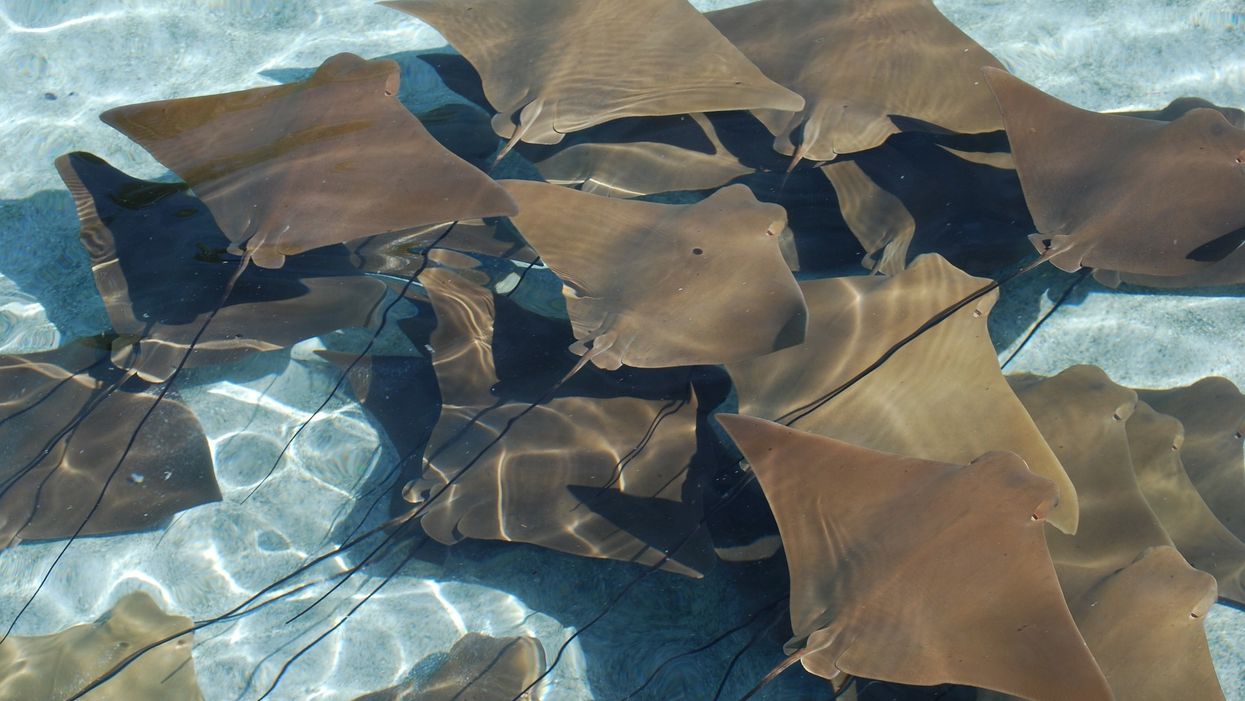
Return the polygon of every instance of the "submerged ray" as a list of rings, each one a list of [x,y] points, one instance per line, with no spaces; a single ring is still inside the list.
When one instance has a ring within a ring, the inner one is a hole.
[[[157,398],[116,389],[119,371],[93,372],[103,364],[106,349],[76,344],[52,351],[25,355],[0,356],[0,515],[0,548],[24,540],[41,540],[135,531],[153,527],[180,511],[221,499],[208,442],[197,419],[183,404],[166,397],[145,420]],[[85,415],[84,419],[62,429],[67,419]]]
[[[430,343],[442,401],[441,413],[426,450],[422,477],[404,487],[407,500],[424,506],[420,522],[427,533],[447,545],[468,538],[526,542],[572,554],[655,565],[661,563],[670,570],[697,577],[713,562],[711,545],[700,527],[699,485],[688,473],[696,443],[696,399],[688,384],[682,400],[658,400],[621,396],[602,397],[562,396],[534,404],[493,395],[498,379],[493,355],[494,307],[492,293],[442,269],[430,269],[421,275],[439,320]],[[594,510],[595,500],[603,491],[650,501],[653,507],[622,514],[624,521],[616,523]],[[665,514],[661,524],[628,524],[652,518],[654,514]]]
[[[512,701],[517,698],[527,701],[540,701],[540,695],[534,692],[525,696],[521,694],[546,668],[544,648],[536,638],[527,636],[496,638],[478,633],[469,633],[454,644],[449,653],[449,658],[424,685],[404,684],[358,697],[355,701]]]
[[[1003,68],[993,56],[947,20],[930,0],[764,0],[708,13],[709,20],[767,75],[805,98],[803,111],[753,110],[775,137],[774,148],[784,154],[821,161],[879,146],[892,134],[921,121],[923,127],[966,134],[1002,130],[1002,121],[979,71],[986,66]],[[893,117],[906,118],[903,129]]]
[[[1148,504],[1134,476],[1126,424],[1136,407],[1137,393],[1113,383],[1100,368],[1084,365],[1071,367],[1048,379],[1030,375],[1009,376],[1011,385],[1064,466],[1080,497],[1080,526],[1075,535],[1049,532],[1046,540],[1068,602],[1079,601],[1108,576],[1128,565],[1149,547],[1172,546],[1172,542]]]
[[[514,203],[491,179],[440,145],[397,99],[399,66],[391,60],[365,60],[349,53],[330,57],[305,81],[237,92],[125,106],[107,111],[100,118],[143,146],[193,188],[231,243],[262,267],[281,267],[286,256],[337,243],[439,223],[515,213]]]
[[[0,645],[0,698],[15,701],[61,701],[78,691],[84,682],[108,671],[133,650],[190,628],[193,622],[187,617],[165,614],[146,592],[138,591],[122,598],[95,623],[77,625],[51,635],[31,637],[8,637]],[[202,701],[203,697],[198,685],[191,653],[193,637],[187,634],[155,649],[117,674],[106,686],[91,694],[91,701]]]
[[[795,637],[786,647],[810,672],[829,679],[850,675],[920,685],[958,683],[1005,691],[1039,701],[1062,699],[1112,699],[1106,683],[1075,627],[1061,593],[1044,543],[1044,517],[1059,496],[1052,482],[1031,473],[1015,454],[991,452],[965,465],[928,461],[879,452],[750,417],[719,415],[719,420],[750,462],[777,518],[791,571],[791,615]]]
[[[787,423],[801,429],[879,450],[944,462],[966,463],[985,452],[1007,449],[1020,455],[1034,472],[1055,482],[1061,498],[1048,517],[1061,530],[1076,532],[1078,512],[1076,490],[1030,417],[1003,378],[985,321],[998,295],[993,293],[962,309],[915,339],[880,366],[834,399],[823,403],[823,398],[862,372],[894,345],[944,309],[990,282],[961,272],[937,255],[926,255],[896,277],[858,276],[801,282],[809,307],[809,335],[802,345],[726,366],[738,391],[740,413]]]
[[[168,379],[184,359],[187,367],[235,361],[250,353],[288,347],[300,341],[346,327],[369,325],[385,293],[384,283],[362,276],[339,245],[292,257],[281,270],[244,270],[234,283],[230,296],[207,329],[202,328],[220,301],[236,271],[238,259],[226,252],[229,243],[201,201],[190,195],[183,183],[160,183],[131,178],[94,155],[78,152],[60,157],[55,163],[77,206],[82,244],[90,256],[95,281],[118,339],[112,352],[113,363],[153,383]],[[194,352],[186,355],[197,334]]]
[[[1184,426],[1185,436],[1181,449],[1182,462],[1199,493],[1220,521],[1239,539],[1245,541],[1245,458],[1241,447],[1245,438],[1245,397],[1231,381],[1221,377],[1207,377],[1187,387],[1164,390],[1138,390],[1139,397],[1158,411],[1178,418]]]
[[[767,78],[685,0],[634,0],[623,5],[612,0],[477,0],[469,4],[451,0],[392,0],[379,3],[412,15],[434,26],[479,72],[486,97],[496,111],[493,129],[513,144],[522,141],[541,144],[559,143],[566,134],[622,117],[673,115],[701,112],[760,108],[795,111],[805,106],[802,98]]]
[[[1245,281],[1245,252],[1238,249],[1245,238],[1245,130],[1233,126],[1219,110],[1197,108],[1170,122],[1088,112],[1062,102],[1000,70],[986,69],[986,76],[1002,110],[1024,194],[1038,232],[1032,237],[1035,247],[1048,253],[1051,262],[1067,272],[1090,267],[1102,281],[1111,284],[1123,279],[1139,282],[1161,280],[1171,285],[1221,284]]]
[[[632,367],[664,367],[731,362],[799,344],[804,338],[807,308],[783,255],[780,242],[786,221],[785,211],[777,205],[759,203],[744,185],[730,186],[693,205],[670,205],[608,198],[537,182],[510,180],[502,182],[523,210],[511,220],[561,280],[576,343],[571,350],[607,371],[625,364]]]
[[[1139,485],[1149,505],[1180,552],[1193,567],[1208,573],[1216,578],[1220,597],[1245,607],[1245,545],[1220,523],[1196,489],[1185,470],[1181,458],[1183,427],[1177,419],[1157,412],[1140,401],[1127,423],[1129,446],[1134,471]]]

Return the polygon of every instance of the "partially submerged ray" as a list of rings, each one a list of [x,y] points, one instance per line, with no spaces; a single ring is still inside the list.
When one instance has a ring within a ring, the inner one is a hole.
[[[1030,472],[1016,454],[992,452],[962,466],[883,453],[745,416],[719,415],[719,420],[750,462],[777,518],[791,571],[791,615],[795,637],[787,646],[809,671],[831,680],[843,674],[914,684],[960,683],[1009,692],[1036,700],[1113,698],[1064,604],[1045,545],[1043,529],[1046,514],[1059,497],[1053,483]]]
[[[1157,412],[1141,401],[1127,423],[1129,446],[1134,472],[1147,502],[1182,555],[1194,567],[1216,577],[1220,597],[1245,607],[1245,544],[1222,525],[1197,491],[1187,474],[1181,460],[1181,449],[1184,438],[1183,427],[1177,419]]]
[[[0,496],[0,548],[21,540],[39,540],[134,531],[154,527],[178,512],[221,499],[208,442],[197,419],[183,404],[166,397],[136,433],[136,428],[157,400],[154,396],[111,390],[120,372],[99,370],[107,350],[76,344],[58,350],[25,355],[0,356]],[[86,414],[85,418],[63,430],[66,420]]]
[[[1231,381],[1221,377],[1207,377],[1187,387],[1164,390],[1138,390],[1139,397],[1158,411],[1178,418],[1184,426],[1185,436],[1181,451],[1181,458],[1187,472],[1200,494],[1219,520],[1239,539],[1245,541],[1245,460],[1241,446],[1245,438],[1245,397]]]
[[[341,247],[332,247],[293,257],[281,270],[245,270],[236,280],[224,306],[215,310],[236,271],[236,259],[225,251],[230,244],[201,201],[188,194],[186,184],[153,182],[131,178],[92,154],[78,152],[61,156],[55,163],[77,206],[82,244],[90,256],[95,281],[118,339],[113,348],[113,363],[151,382],[163,382],[184,362],[187,367],[238,360],[249,353],[279,349],[345,327],[368,325],[385,293],[384,284],[360,274]],[[216,310],[213,322],[204,330],[204,322]],[[197,335],[193,354],[186,355]]]
[[[764,0],[708,13],[708,19],[768,76],[803,96],[806,103],[802,112],[753,111],[775,136],[774,149],[795,157],[828,162],[843,154],[872,149],[900,130],[893,116],[924,122],[926,127],[968,134],[1001,130],[1001,119],[979,71],[984,66],[1003,68],[996,59],[944,17],[930,0],[872,0],[863,3],[844,0]]]
[[[907,266],[908,249],[916,232],[916,221],[901,200],[876,184],[856,161],[838,161],[822,167],[822,171],[830,181],[835,191],[844,219],[865,250],[864,265],[870,270],[894,276]]]
[[[397,63],[387,60],[366,61],[349,53],[330,57],[307,81],[230,93],[133,105],[107,110],[100,118],[144,147],[187,182],[209,209],[228,240],[262,267],[280,267],[287,256],[331,244],[438,223],[515,213],[514,202],[488,177],[441,146],[396,98],[399,76]]]
[[[522,207],[512,221],[563,283],[568,312],[577,342],[571,350],[604,369],[613,370],[624,364],[633,367],[667,367],[728,362],[753,357],[798,344],[804,339],[806,320],[805,302],[782,254],[780,240],[787,218],[781,206],[759,203],[746,187],[735,184],[693,205],[671,205],[613,199],[530,181],[507,180],[502,183]]]
[[[1214,284],[1245,281],[1245,254],[1238,250],[1245,239],[1245,131],[1232,125],[1219,110],[1193,109],[1171,123],[1085,111],[1062,102],[1000,70],[986,69],[986,76],[1002,110],[1022,186],[1038,232],[1032,238],[1038,250],[1047,252],[1052,263],[1068,272],[1089,266],[1103,282],[1116,283],[1121,275],[1136,281],[1161,280],[1180,285],[1206,284],[1201,277],[1208,274]]]
[[[539,640],[529,636],[497,638],[478,633],[468,633],[454,644],[449,653],[449,658],[424,685],[405,684],[358,697],[355,701],[514,701],[540,701],[540,696],[535,690],[522,694],[546,668],[545,651]]]
[[[494,130],[513,144],[521,141],[544,144],[559,143],[565,134],[623,117],[671,115],[698,112],[763,108],[794,111],[805,106],[802,98],[770,80],[685,0],[634,0],[623,5],[611,0],[477,0],[469,5],[455,0],[392,0],[379,3],[418,17],[436,28],[480,72],[486,97],[498,114],[493,119]]]
[[[690,576],[699,576],[713,562],[710,542],[700,525],[699,484],[688,474],[696,443],[696,399],[689,386],[682,400],[657,400],[628,397],[556,397],[535,405],[494,396],[492,389],[498,382],[493,355],[494,306],[492,293],[441,269],[430,269],[421,275],[439,319],[430,343],[442,400],[441,414],[426,449],[422,477],[404,487],[408,500],[424,506],[420,524],[434,539],[447,544],[470,538],[526,542],[572,554],[657,565]],[[593,510],[599,497],[611,504],[610,496],[634,497],[649,506],[621,514],[624,519],[638,521],[643,528],[615,522]],[[660,523],[643,524],[658,515]]]
[[[9,637],[0,644],[0,698],[15,701],[61,701],[78,691],[84,683],[106,672],[135,650],[190,628],[193,622],[187,617],[165,614],[146,592],[139,591],[123,597],[95,623],[77,625],[54,634],[34,637]],[[92,701],[202,701],[203,696],[198,686],[191,651],[194,637],[188,634],[158,647],[127,666],[105,685],[88,695]]]
[[[1112,382],[1100,368],[1084,365],[1069,368],[1049,379],[1027,375],[1009,376],[1013,388],[1067,471],[1080,496],[1080,527],[1074,535],[1051,532],[1046,539],[1068,602],[1078,601],[1107,577],[1128,565],[1149,547],[1172,546],[1172,542],[1148,504],[1133,474],[1126,424],[1137,403],[1136,393]]]
[[[804,344],[753,359],[731,363],[726,367],[736,385],[741,413],[779,421],[800,429],[880,450],[945,462],[965,463],[990,450],[1009,450],[1020,455],[1034,472],[1055,482],[1061,498],[1048,517],[1051,523],[1065,532],[1076,532],[1078,511],[1076,491],[1059,462],[1004,379],[985,322],[997,296],[995,292],[962,309],[915,339],[880,366],[834,399],[821,404],[823,398],[862,372],[894,345],[944,309],[990,282],[965,274],[934,254],[918,258],[909,269],[894,277],[857,276],[801,282],[809,308],[809,332]]]

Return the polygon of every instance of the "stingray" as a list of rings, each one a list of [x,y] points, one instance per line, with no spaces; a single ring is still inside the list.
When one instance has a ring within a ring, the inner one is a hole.
[[[355,701],[514,701],[539,701],[539,695],[534,692],[520,695],[546,669],[545,652],[538,639],[528,636],[497,638],[478,633],[469,633],[454,644],[449,653],[449,658],[418,691],[412,683],[358,697]]]
[[[1207,377],[1187,387],[1164,390],[1139,390],[1139,396],[1158,411],[1173,416],[1182,422],[1185,432],[1181,453],[1182,462],[1198,491],[1219,520],[1239,539],[1245,541],[1245,460],[1242,456],[1242,441],[1245,434],[1245,397],[1230,380],[1220,377]]]
[[[167,614],[143,591],[124,596],[105,614],[92,624],[77,625],[54,634],[32,637],[9,637],[0,644],[0,699],[7,701],[61,701],[79,690],[84,682],[108,670],[132,650],[190,628],[192,623],[189,618]],[[197,683],[191,651],[193,639],[189,633],[149,653],[123,670],[105,687],[91,694],[90,701],[202,701],[203,697]]]
[[[730,186],[693,205],[668,205],[608,198],[541,183],[511,180],[502,183],[520,204],[521,212],[511,220],[561,280],[576,341],[572,351],[608,371],[625,364],[634,367],[666,367],[731,362],[795,345],[803,341],[807,314],[803,298],[783,256],[779,241],[787,220],[783,208],[758,202],[744,185]]]
[[[1112,698],[1063,600],[1044,542],[1044,517],[1060,496],[1053,483],[1030,472],[1014,453],[990,452],[965,465],[941,463],[880,452],[751,417],[719,415],[718,419],[749,460],[777,518],[791,573],[791,618],[795,636],[786,649],[812,673],[830,680],[849,675],[920,685],[960,683],[1012,693],[1036,700]]]
[[[1054,377],[1044,378],[1028,375],[1011,376],[1011,384],[1072,479],[1080,499],[1080,526],[1075,535],[1048,533],[1048,546],[1068,602],[1079,601],[1103,579],[1128,565],[1148,547],[1172,546],[1172,542],[1148,504],[1134,476],[1126,424],[1137,403],[1136,393],[1113,383],[1100,368],[1084,365],[1069,368]]]
[[[1130,701],[1165,701],[1178,698],[1218,700],[1225,699],[1214,669],[1204,628],[1204,619],[1215,599],[1215,579],[1191,567],[1173,548],[1162,546],[1143,551],[1134,562],[1111,574],[1080,599],[1068,603],[1080,631],[1111,686],[1115,698]],[[1006,697],[985,692],[978,699],[988,701]]]
[[[519,141],[543,144],[559,143],[565,134],[623,117],[668,115],[742,109],[800,110],[805,104],[802,98],[770,80],[685,0],[635,0],[624,5],[611,0],[478,0],[468,5],[457,0],[397,0],[380,3],[415,16],[436,28],[479,71],[486,97],[497,113],[492,122],[496,133],[510,140],[507,149]]]
[[[208,442],[196,417],[180,403],[166,397],[145,420],[157,398],[116,389],[116,370],[100,372],[106,350],[89,345],[75,344],[54,351],[0,357],[0,454],[4,455],[0,475],[0,547],[24,540],[41,540],[135,531],[154,527],[180,511],[221,499]],[[61,430],[66,419],[85,415],[85,419]]]
[[[946,19],[930,0],[873,0],[864,3],[845,0],[765,0],[708,13],[709,20],[768,76],[805,97],[804,111],[752,110],[775,137],[774,148],[798,161],[803,158],[822,161],[876,147],[902,128],[894,117],[905,117],[911,125],[921,121],[923,128],[965,133],[991,132],[1002,128],[1000,117],[979,71],[984,66],[1003,67],[995,58]]]
[[[349,53],[331,57],[306,81],[216,95],[178,99],[114,108],[100,118],[139,143],[189,184],[208,209],[233,247],[261,267],[281,267],[285,257],[331,244],[443,222],[514,214],[514,202],[485,175],[441,146],[397,99],[399,66],[391,60],[366,61]]]
[[[667,192],[708,190],[719,187],[739,177],[752,173],[755,169],[744,164],[722,144],[713,125],[704,114],[693,114],[685,118],[698,127],[709,142],[708,152],[659,141],[636,141],[616,143],[582,143],[573,145],[536,164],[541,174],[549,182],[560,185],[576,185],[583,191],[602,195],[627,198]]]
[[[858,276],[801,282],[809,307],[809,336],[802,345],[726,366],[738,391],[740,412],[879,450],[945,462],[965,463],[990,450],[1010,450],[1020,455],[1034,472],[1055,482],[1061,499],[1049,516],[1052,525],[1071,533],[1077,529],[1077,493],[1050,448],[1003,378],[985,322],[997,296],[995,292],[962,309],[918,337],[875,370],[828,403],[821,399],[859,374],[895,344],[945,308],[990,283],[961,272],[936,255],[920,256],[909,269],[894,277]]]
[[[498,381],[493,355],[494,304],[491,293],[442,269],[430,269],[421,275],[439,320],[432,337],[433,363],[441,393],[442,410],[426,449],[422,477],[403,488],[408,500],[421,506],[421,526],[435,539],[448,545],[468,538],[526,542],[572,554],[657,565],[690,576],[699,576],[712,562],[711,546],[699,525],[698,483],[688,473],[696,446],[696,399],[689,386],[681,400],[658,400],[629,397],[557,397],[538,403],[508,401],[493,394]],[[627,510],[613,509],[623,520],[617,523],[596,512],[598,503],[608,505],[617,496],[634,497]],[[643,526],[648,539],[632,534]]]
[[[856,161],[839,161],[825,166],[821,169],[833,185],[844,219],[865,250],[864,265],[871,270],[894,276],[906,267],[909,247],[916,232],[916,221],[901,200],[875,183]]]
[[[113,350],[113,362],[153,383],[168,380],[184,357],[188,366],[235,361],[250,352],[276,350],[345,327],[369,325],[385,292],[384,284],[361,275],[340,245],[290,257],[282,270],[245,270],[235,282],[228,300],[196,342],[194,354],[185,354],[220,300],[235,272],[237,258],[225,252],[229,244],[202,202],[190,195],[185,184],[152,182],[132,178],[93,155],[79,152],[60,157],[55,164],[75,200],[81,224],[80,238],[91,259],[93,274],[114,330],[121,336]]]
[[[1175,285],[1216,284],[1245,281],[1244,253],[1238,252],[1245,235],[1245,131],[1232,125],[1221,111],[1194,108],[1171,123],[1085,111],[1059,101],[1001,70],[986,69],[986,76],[1002,110],[1022,187],[1038,233],[1030,238],[1055,266],[1070,272],[1088,266],[1103,283],[1116,284],[1120,279]]]
[[[1126,424],[1133,467],[1139,485],[1148,503],[1180,552],[1193,567],[1213,575],[1217,579],[1219,596],[1245,608],[1245,544],[1222,525],[1197,491],[1187,474],[1181,460],[1183,428],[1177,419],[1159,413],[1140,401]]]

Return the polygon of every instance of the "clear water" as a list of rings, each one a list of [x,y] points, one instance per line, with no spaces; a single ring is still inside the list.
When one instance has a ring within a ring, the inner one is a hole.
[[[173,177],[141,149],[96,119],[106,108],[152,100],[221,92],[300,79],[327,57],[342,51],[397,58],[403,66],[402,100],[415,112],[459,101],[415,52],[445,45],[433,29],[368,1],[312,0],[297,3],[231,0],[0,0],[0,111],[0,140],[7,154],[0,178],[0,353],[41,351],[110,327],[79,241],[74,205],[52,166],[54,157],[88,149],[135,177],[164,180]],[[63,542],[25,543],[0,553],[0,621],[7,625],[52,570],[12,633],[43,635],[98,618],[128,591],[148,591],[165,610],[199,620],[217,615],[341,540],[357,524],[376,525],[383,515],[363,512],[397,455],[378,426],[345,389],[317,412],[339,375],[315,350],[359,351],[370,335],[353,329],[230,365],[193,369],[178,379],[176,395],[197,415],[209,438],[223,501],[188,510],[156,531],[78,539],[52,568]],[[270,699],[347,699],[428,673],[465,632],[536,636],[552,654],[637,573],[635,567],[505,544],[470,542],[416,559],[347,622],[291,665]],[[1065,0],[940,0],[944,13],[1024,79],[1071,103],[1093,110],[1156,109],[1179,95],[1197,95],[1223,105],[1245,106],[1245,7],[1230,2]],[[1220,374],[1245,387],[1245,312],[1238,290],[1152,294],[1089,286],[1050,320],[1009,369],[1052,375],[1073,363],[1097,363],[1122,385],[1170,388]],[[746,619],[761,603],[771,571],[719,568],[699,582],[662,574],[645,579],[599,625],[569,644],[543,692],[545,701],[619,698],[636,687],[661,660],[703,644]],[[352,579],[310,615],[282,624],[328,588],[321,584],[247,618],[198,633],[193,652],[199,683],[206,699],[255,699],[267,689],[287,660],[357,604],[397,560],[391,557]],[[780,626],[745,649],[751,630],[669,666],[641,698],[710,699],[737,651],[746,649],[731,672],[723,698],[736,698],[782,658]],[[1245,700],[1245,614],[1218,604],[1207,621],[1207,634],[1227,698]],[[1043,293],[1054,273],[1011,289],[991,319],[1002,338],[1018,339],[1018,330],[1053,302]],[[821,681],[794,669],[762,695],[774,699],[830,698]],[[310,419],[268,480],[245,502],[296,430]],[[321,576],[353,566],[358,556],[344,553],[320,569]],[[377,350],[399,349],[406,339],[387,328]],[[557,296],[555,280],[537,274],[531,289]],[[702,11],[736,3],[695,0]]]

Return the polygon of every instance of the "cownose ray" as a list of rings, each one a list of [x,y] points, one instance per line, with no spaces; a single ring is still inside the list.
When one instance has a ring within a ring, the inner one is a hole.
[[[1048,378],[1029,375],[1009,376],[1012,387],[1059,458],[1077,490],[1080,501],[1080,527],[1074,535],[1050,532],[1046,540],[1068,602],[1080,601],[1095,586],[1136,559],[1146,548],[1174,545],[1147,502],[1134,474],[1126,425],[1137,404],[1136,392],[1116,384],[1098,367],[1081,364]]]
[[[1060,496],[1051,481],[1031,473],[1016,454],[992,451],[967,464],[944,463],[884,453],[747,416],[719,415],[718,419],[751,464],[777,519],[791,574],[791,618],[795,637],[787,644],[788,664],[798,659],[808,671],[831,680],[847,675],[918,685],[957,683],[1004,691],[1038,701],[1062,699],[1112,699],[1107,684],[1073,623],[1045,548],[1044,517]]]
[[[1127,429],[1132,465],[1139,485],[1148,503],[1183,557],[1194,567],[1216,577],[1219,597],[1245,607],[1245,544],[1222,525],[1197,491],[1184,468],[1181,457],[1184,434],[1183,427],[1177,419],[1157,412],[1143,402],[1139,402],[1136,410],[1128,420]]]
[[[453,0],[392,0],[379,3],[414,16],[435,27],[478,70],[486,97],[494,109],[493,130],[510,141],[502,155],[520,141],[541,144],[559,143],[564,135],[619,118],[670,115],[729,110],[764,109],[796,111],[804,107],[804,99],[766,77],[686,0],[636,0],[624,4],[611,0],[477,0],[469,4]]]
[[[1245,254],[1238,250],[1245,239],[1245,130],[1233,126],[1220,110],[1193,109],[1171,123],[1081,110],[1050,96],[1002,70],[987,68],[984,73],[1000,105],[1023,190],[1037,230],[1030,240],[1058,267],[1069,272],[1088,266],[1103,283],[1114,284],[1121,280],[1179,286],[1245,281]]]
[[[166,614],[147,593],[140,591],[125,595],[106,613],[93,623],[77,625],[49,635],[26,637],[9,636],[0,645],[0,698],[13,701],[61,701],[78,691],[84,682],[105,673],[134,650],[189,629],[193,623],[188,617]],[[154,649],[123,669],[105,686],[89,695],[92,701],[202,701],[203,697],[197,682],[192,655],[193,636],[188,633]]]
[[[712,548],[700,525],[699,484],[688,472],[696,446],[696,400],[689,384],[685,400],[673,402],[627,397],[556,397],[538,404],[504,400],[491,392],[498,381],[493,355],[494,302],[492,292],[463,280],[450,271],[435,267],[420,275],[439,320],[429,343],[442,399],[441,413],[425,451],[422,476],[406,485],[402,494],[420,508],[422,529],[439,542],[450,544],[469,538],[525,542],[576,555],[657,565],[688,576],[700,576],[712,563]],[[596,512],[598,500],[607,506],[621,499],[631,507],[619,524]]]
[[[1112,573],[1080,599],[1068,602],[1074,619],[1117,699],[1132,701],[1164,701],[1175,698],[1221,701],[1225,698],[1213,664],[1204,627],[1204,620],[1215,599],[1215,579],[1189,565],[1174,548],[1161,545],[1141,552],[1135,561]],[[1010,697],[987,692],[978,695],[978,701],[996,701]]]
[[[515,204],[489,177],[442,147],[396,98],[400,71],[394,60],[368,60],[346,53],[330,57],[305,81],[222,94],[160,101],[116,108],[101,114],[101,119],[134,140],[185,181],[208,208],[233,247],[261,267],[281,267],[286,256],[337,243],[439,223],[514,214]]]
[[[803,158],[829,162],[840,155],[874,148],[902,129],[892,116],[922,123],[923,127],[963,133],[992,132],[1002,128],[1001,119],[979,71],[984,66],[1003,68],[997,59],[947,20],[930,0],[763,0],[708,13],[707,18],[767,75],[805,98],[804,111],[752,110],[775,137],[774,148],[781,153],[793,156],[793,164]]]
[[[716,128],[706,115],[697,112],[684,118],[700,130],[707,143],[707,150],[699,150],[672,143],[654,140],[575,144],[536,163],[541,175],[550,183],[567,186],[577,186],[581,191],[608,196],[629,198],[668,192],[708,190],[719,187],[739,177],[755,172],[755,168],[746,165],[721,142]]]
[[[23,540],[41,540],[135,531],[154,527],[180,511],[221,499],[208,442],[197,419],[184,405],[168,397],[153,408],[157,398],[116,389],[116,376],[122,372],[107,366],[107,348],[96,344],[75,343],[56,350],[24,355],[0,356],[0,542],[2,548]],[[84,419],[62,429],[66,419],[86,415]]]
[[[671,205],[609,198],[533,181],[506,180],[501,183],[520,205],[521,212],[510,219],[561,281],[576,341],[571,350],[602,369],[613,370],[624,364],[633,367],[666,367],[731,362],[795,345],[804,340],[806,321],[805,301],[782,253],[781,240],[787,217],[781,206],[759,202],[744,185],[731,185],[692,205]]]
[[[280,270],[244,270],[236,279],[224,306],[214,312],[235,272],[237,258],[225,252],[230,244],[202,202],[189,194],[186,184],[151,182],[130,177],[94,155],[80,152],[63,155],[55,163],[75,202],[80,222],[80,239],[90,258],[93,276],[118,340],[114,345],[113,362],[152,383],[167,380],[185,358],[186,367],[234,361],[251,352],[277,350],[341,328],[370,325],[385,292],[385,284],[362,275],[339,245],[291,257]],[[212,324],[203,328],[209,315],[216,313]],[[186,355],[193,340],[194,352]]]
[[[428,263],[450,268],[475,277],[483,276],[478,270],[484,258],[508,260],[517,265],[527,266],[536,262],[536,253],[510,232],[499,226],[481,221],[463,221],[450,226],[444,224],[419,228],[412,231],[379,235],[345,244],[359,270],[398,284],[402,284],[425,265],[424,258],[428,258]]]
[[[515,701],[540,701],[540,696],[535,690],[523,693],[546,668],[545,651],[538,639],[528,636],[496,638],[478,633],[468,633],[454,644],[450,651],[448,660],[423,685],[405,684],[360,696],[354,701]]]
[[[825,402],[828,395],[860,374],[898,342],[916,331],[942,310],[989,284],[988,280],[966,275],[937,255],[919,256],[908,269],[893,277],[853,276],[801,282],[809,310],[809,332],[804,344],[752,359],[726,364],[738,394],[740,412],[879,450],[946,462],[965,463],[990,450],[1009,450],[1020,455],[1034,472],[1053,481],[1061,497],[1047,519],[1064,532],[1076,532],[1078,516],[1076,489],[1001,373],[987,329],[987,317],[998,295],[994,292],[961,309],[923,333],[839,395]]]
[[[1158,411],[1173,416],[1182,422],[1185,432],[1181,453],[1182,463],[1198,491],[1219,520],[1239,539],[1245,541],[1245,459],[1242,452],[1242,444],[1245,437],[1245,397],[1231,380],[1221,377],[1208,377],[1186,387],[1163,390],[1138,390],[1139,397]]]

